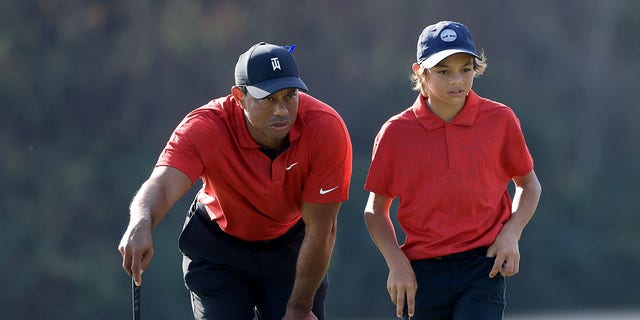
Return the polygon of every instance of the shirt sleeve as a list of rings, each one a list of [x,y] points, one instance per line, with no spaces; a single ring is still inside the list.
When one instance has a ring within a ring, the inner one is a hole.
[[[507,125],[507,138],[502,148],[502,153],[503,167],[509,177],[523,176],[531,172],[534,167],[533,159],[525,140],[521,127],[520,122],[516,115],[511,110],[510,114],[511,118]]]
[[[198,147],[198,137],[203,137],[202,121],[198,116],[198,112],[193,112],[186,116],[173,132],[163,151],[160,154],[155,166],[170,166],[175,168],[186,174],[190,179],[194,184],[202,173],[204,167],[204,163]]]
[[[327,114],[325,121],[316,121],[320,119],[314,119],[315,124],[313,129],[309,128],[313,132],[308,138],[311,142],[310,158],[311,160],[310,171],[305,183],[301,200],[312,203],[328,203],[346,201],[348,198],[352,168],[352,147],[348,131],[342,119],[338,116],[334,114]]]
[[[374,140],[372,155],[372,158],[369,169],[364,186],[365,190],[391,198],[394,198],[389,188],[390,184],[385,177],[393,175],[389,171],[388,162],[385,157],[386,151],[392,147],[386,144],[390,139],[386,139],[388,124],[384,124]],[[381,147],[384,143],[385,147]]]

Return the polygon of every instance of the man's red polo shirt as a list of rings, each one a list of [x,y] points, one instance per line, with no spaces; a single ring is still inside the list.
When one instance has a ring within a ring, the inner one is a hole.
[[[198,199],[206,205],[210,215],[225,232],[245,240],[268,240],[282,235],[300,219],[302,201],[313,203],[329,203],[347,201],[352,167],[352,148],[347,128],[338,113],[328,105],[304,93],[300,93],[297,119],[289,133],[290,147],[273,160],[260,150],[260,146],[253,140],[246,126],[243,111],[231,95],[214,100],[188,114],[175,130],[155,166],[172,166],[183,172],[194,182],[199,178],[203,180],[203,191]]]

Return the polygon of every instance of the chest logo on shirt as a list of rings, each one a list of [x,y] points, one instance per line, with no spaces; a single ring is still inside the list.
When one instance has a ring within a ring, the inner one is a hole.
[[[324,195],[333,191],[337,189],[340,186],[338,186],[328,189],[326,189],[326,190],[322,188],[320,188],[319,193],[322,195]]]
[[[288,171],[292,169],[292,168],[298,164],[298,162],[293,163],[291,164],[286,167],[285,168],[286,171]]]

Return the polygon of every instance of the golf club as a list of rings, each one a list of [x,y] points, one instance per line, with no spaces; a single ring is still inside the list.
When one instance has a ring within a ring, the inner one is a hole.
[[[132,294],[133,318],[135,320],[140,320],[140,286],[137,286],[133,277],[131,278]]]

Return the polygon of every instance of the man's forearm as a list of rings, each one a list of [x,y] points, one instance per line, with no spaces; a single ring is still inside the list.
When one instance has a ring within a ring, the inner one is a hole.
[[[171,208],[185,193],[191,186],[191,182],[187,176],[180,171],[171,167],[163,166],[155,168],[151,175],[142,185],[134,197],[130,205],[130,225],[140,222],[144,223],[148,221],[151,227],[156,226],[166,215]]]
[[[158,194],[160,190],[147,181],[147,182],[142,185],[131,201],[131,205],[129,206],[130,222],[135,224],[142,223],[148,224],[153,227],[162,219],[164,215],[159,213],[159,212],[163,211],[159,208],[158,201],[163,198]]]
[[[315,294],[328,270],[332,252],[335,242],[335,225],[331,231],[332,232],[316,234],[311,231],[307,231],[301,247],[299,253],[297,264],[295,281],[291,295],[287,306],[296,310],[310,311],[313,305]]]
[[[159,186],[151,181],[146,181],[141,187],[134,197],[130,205],[130,224],[147,223],[152,227],[156,226],[164,217],[168,211],[169,206]]]

